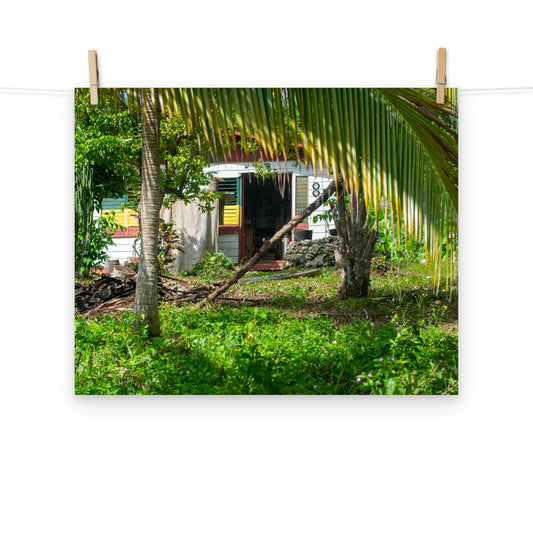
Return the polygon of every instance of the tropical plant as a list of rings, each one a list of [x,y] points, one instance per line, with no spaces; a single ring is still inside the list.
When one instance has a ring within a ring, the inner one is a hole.
[[[94,270],[102,266],[109,257],[108,253],[108,249],[113,243],[111,236],[113,232],[124,229],[123,227],[116,222],[114,212],[91,220],[87,228],[85,245],[81,249],[80,245],[83,241],[83,237],[80,231],[76,236],[76,277],[80,279],[90,279],[94,274]]]
[[[178,200],[186,204],[193,202],[201,211],[209,211],[214,208],[214,201],[222,196],[212,186],[212,173],[204,171],[209,163],[205,153],[199,149],[198,140],[199,131],[193,130],[188,132],[183,121],[171,116],[168,111],[162,110],[160,130],[160,148],[162,165],[164,169],[162,176],[162,184],[165,195],[163,201],[164,207],[169,207]]]
[[[169,271],[172,264],[174,264],[175,260],[174,251],[185,252],[181,238],[180,232],[174,228],[174,222],[166,222],[162,219],[160,219],[159,230],[159,258],[160,268]]]
[[[93,219],[94,205],[95,201],[94,196],[93,171],[87,164],[83,164],[80,169],[75,172],[75,228],[74,232],[75,238],[75,270],[76,276],[79,276],[80,271],[87,246],[90,229]]]
[[[207,251],[203,258],[195,264],[191,270],[185,272],[185,275],[201,275],[208,278],[212,278],[224,275],[234,270],[233,261],[222,252],[216,252],[212,255]]]
[[[447,105],[437,105],[431,89],[296,89],[265,89],[186,88],[182,89],[147,89],[115,92],[125,97],[129,104],[142,109],[142,129],[143,147],[140,209],[143,227],[143,241],[134,311],[138,317],[137,326],[145,319],[153,336],[160,332],[157,305],[157,240],[159,213],[163,197],[160,176],[159,126],[162,108],[184,121],[188,132],[196,128],[203,133],[202,145],[214,155],[225,154],[236,145],[236,127],[242,140],[256,140],[264,153],[275,159],[280,152],[285,158],[292,146],[298,155],[301,142],[305,163],[332,173],[337,181],[337,198],[346,193],[361,225],[365,208],[376,210],[383,197],[390,202],[395,224],[404,227],[409,235],[416,236],[425,231],[426,252],[434,267],[435,279],[440,272],[443,249],[455,247],[458,198],[458,143],[456,129],[456,92],[448,90]],[[353,216],[347,219],[349,224],[357,223]]]
[[[78,174],[85,168],[90,169],[92,177],[92,186],[95,205],[98,209],[104,198],[122,198],[125,191],[134,191],[138,186],[140,170],[141,135],[139,115],[124,101],[113,100],[113,89],[101,89],[102,98],[99,106],[90,106],[89,101],[89,90],[80,87],[75,94],[75,170]]]
[[[87,164],[83,164],[75,173],[75,274],[76,278],[83,279],[89,278],[95,269],[101,266],[108,257],[107,248],[114,243],[109,234],[123,228],[116,222],[114,212],[98,218],[94,218],[94,213],[99,204],[95,196],[93,173],[93,168]]]
[[[230,92],[233,107],[246,111],[244,115],[251,119],[253,132],[264,152],[273,157],[280,148],[285,154],[288,144],[301,141],[305,163],[334,175],[337,181],[337,203],[333,212],[340,240],[340,252],[338,260],[342,270],[341,294],[345,296],[365,296],[368,286],[372,253],[377,237],[377,229],[367,225],[369,212],[378,210],[383,201],[390,206],[390,213],[397,232],[403,227],[407,237],[421,241],[424,234],[427,258],[431,260],[434,280],[438,280],[443,257],[447,258],[448,280],[452,278],[454,253],[448,253],[456,248],[458,184],[457,175],[457,130],[456,91],[448,89],[448,103],[444,106],[436,105],[433,90],[413,89],[286,89],[282,98],[272,94],[273,90],[244,90],[244,96],[236,91]],[[288,132],[284,131],[283,111],[288,110],[290,117]],[[239,128],[252,136],[252,129],[241,120]],[[221,92],[218,101],[224,101],[226,93]],[[210,116],[206,115],[202,118],[209,124]]]
[[[76,394],[299,394],[349,395],[386,394],[458,394],[457,336],[425,322],[406,324],[393,317],[389,324],[375,324],[367,320],[357,321],[352,324],[335,324],[329,317],[315,316],[303,319],[275,307],[253,307],[223,308],[215,305],[209,309],[163,305],[161,314],[164,330],[159,338],[150,338],[144,326],[140,335],[131,336],[132,313],[128,312],[91,319],[81,316],[76,319],[75,378]]]

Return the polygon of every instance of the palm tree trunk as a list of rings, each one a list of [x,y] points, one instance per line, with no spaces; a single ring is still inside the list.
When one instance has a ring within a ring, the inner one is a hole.
[[[335,191],[335,181],[332,181],[329,185],[315,201],[310,204],[303,210],[294,217],[284,226],[269,240],[264,242],[258,252],[249,260],[232,276],[217,289],[213,292],[201,303],[210,302],[217,298],[221,294],[234,284],[245,274],[252,269],[255,264],[263,257],[267,254],[268,250],[278,242],[298,224],[312,213],[326,201]]]
[[[366,226],[367,212],[364,197],[362,191],[358,194],[352,189],[346,207],[344,191],[338,194],[336,207],[332,210],[339,241],[339,247],[336,251],[336,262],[341,270],[341,285],[338,293],[341,298],[358,298],[367,296],[370,283],[370,271],[374,248],[379,236],[377,231]]]
[[[136,317],[134,324],[134,331],[139,331],[143,324],[148,325],[148,331],[151,336],[160,336],[160,326],[158,304],[158,275],[159,271],[158,252],[158,241],[159,219],[162,200],[162,193],[160,179],[160,148],[159,141],[160,111],[157,106],[157,88],[153,92],[148,89],[143,89],[142,136],[142,160],[140,213],[141,247],[134,306],[134,313]]]

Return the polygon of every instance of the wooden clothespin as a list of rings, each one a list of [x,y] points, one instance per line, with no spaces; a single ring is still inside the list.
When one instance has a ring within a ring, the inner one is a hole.
[[[97,61],[97,54],[95,50],[89,50],[88,54],[89,60],[89,66],[90,88],[90,104],[94,105],[98,104],[98,95],[99,75]]]
[[[436,102],[439,104],[445,104],[445,94],[446,72],[446,48],[439,48],[437,54],[437,72],[436,79],[437,89]]]

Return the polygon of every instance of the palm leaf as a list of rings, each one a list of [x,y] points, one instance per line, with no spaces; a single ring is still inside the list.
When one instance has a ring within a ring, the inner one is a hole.
[[[424,232],[427,254],[434,266],[434,274],[439,272],[444,249],[449,263],[456,241],[457,227],[458,181],[457,90],[446,89],[446,105],[436,105],[433,89],[377,89],[327,88],[311,89],[190,88],[159,90],[160,104],[185,121],[189,129],[202,128],[204,148],[215,156],[226,153],[235,146],[235,130],[239,131],[246,151],[248,142],[257,142],[265,154],[272,158],[288,156],[286,148],[292,144],[299,161],[301,151],[305,163],[312,166],[315,172],[322,171],[343,177],[346,188],[363,191],[367,205],[376,209],[385,199],[385,205],[391,208],[391,220],[399,230],[402,225],[410,237],[419,238]],[[141,100],[138,89],[115,94],[127,98],[130,105],[138,106]]]

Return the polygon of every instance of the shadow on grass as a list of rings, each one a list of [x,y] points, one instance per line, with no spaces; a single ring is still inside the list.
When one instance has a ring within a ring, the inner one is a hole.
[[[354,298],[342,299],[336,295],[330,296],[323,295],[315,297],[291,292],[274,294],[270,295],[259,301],[235,300],[228,302],[220,301],[220,305],[230,305],[234,307],[241,307],[248,306],[273,308],[302,317],[310,317],[319,315],[332,317],[337,323],[344,324],[367,320],[382,324],[389,323],[396,316],[409,325],[417,325],[421,320],[436,326],[443,325],[457,328],[458,312],[458,301],[456,292],[452,293],[451,301],[447,299],[447,294],[443,292],[436,294],[431,289],[419,288],[414,290],[402,291],[397,291],[386,293],[379,290],[371,291],[367,298]]]
[[[457,392],[457,338],[436,329],[394,324],[375,326],[368,322],[337,326],[331,318],[322,316],[302,320],[280,310],[260,308],[227,309],[215,306],[208,309],[180,308],[173,306],[162,306],[163,336],[155,339],[142,335],[131,335],[131,315],[126,313],[118,317],[103,317],[90,321],[79,318],[76,322],[76,394],[83,394],[419,394],[453,394]]]

